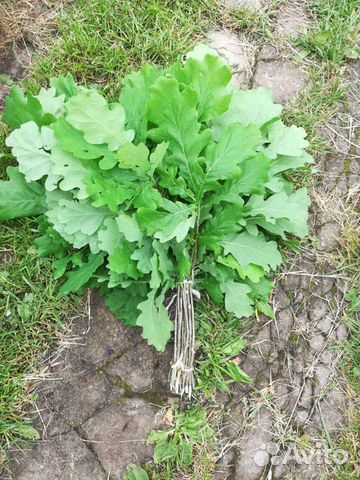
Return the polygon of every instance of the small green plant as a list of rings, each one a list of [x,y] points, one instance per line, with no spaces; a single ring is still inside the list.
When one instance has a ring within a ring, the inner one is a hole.
[[[181,412],[176,408],[168,409],[167,416],[172,424],[172,427],[168,430],[151,431],[148,440],[148,444],[155,446],[154,453],[154,462],[156,466],[160,466],[160,471],[166,472],[167,478],[171,479],[174,471],[186,471],[192,464],[196,453],[196,449],[205,444],[208,449],[211,445],[215,446],[215,433],[209,423],[208,414],[205,408],[193,407]]]
[[[187,279],[193,279],[196,288],[207,292],[216,304],[225,304],[226,310],[239,318],[251,316],[255,309],[269,314],[266,300],[269,281],[266,276],[280,265],[282,260],[275,241],[276,236],[307,234],[307,210],[309,199],[305,188],[294,190],[293,184],[284,178],[284,172],[313,162],[305,150],[308,145],[303,128],[285,126],[279,117],[282,107],[272,102],[271,94],[268,90],[238,91],[230,85],[231,68],[212,51],[201,45],[188,55],[186,61],[163,70],[148,65],[124,79],[120,102],[109,104],[97,91],[76,86],[71,76],[52,79],[50,89],[42,89],[36,97],[15,87],[7,100],[4,120],[13,131],[6,140],[19,167],[8,167],[9,181],[0,182],[0,219],[7,220],[24,216],[37,216],[41,236],[35,241],[41,256],[56,255],[55,276],[67,278],[60,290],[65,295],[92,286],[100,288],[107,304],[126,324],[142,326],[144,338],[158,350],[164,350],[174,328],[164,304],[166,294]]]
[[[329,61],[336,64],[342,64],[345,60],[359,58],[360,51],[359,46],[360,21],[359,4],[357,0],[311,0],[307,6],[318,21],[318,25],[316,29],[297,41],[297,44],[305,48],[307,54],[314,53],[318,55],[321,59]]]
[[[236,317],[224,313],[222,309],[214,307],[211,303],[202,302],[199,306],[196,312],[197,322],[197,347],[199,356],[196,362],[197,368],[197,392],[210,398],[216,391],[223,392],[230,392],[229,386],[235,382],[251,383],[251,378],[240,368],[238,355],[246,348],[246,342],[243,335],[244,323],[240,322]],[[272,282],[269,282],[270,289],[272,289]]]

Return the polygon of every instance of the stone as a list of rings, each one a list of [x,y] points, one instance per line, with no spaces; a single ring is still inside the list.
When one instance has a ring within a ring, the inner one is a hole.
[[[82,423],[98,409],[105,405],[109,400],[114,387],[109,381],[104,373],[100,372],[92,372],[92,373],[78,378],[78,380],[59,387],[53,393],[49,395],[47,400],[52,409],[59,413],[70,423],[74,426],[78,426]],[[121,396],[121,391],[119,387],[117,396]]]
[[[105,305],[102,299],[95,293],[91,305],[91,321],[89,325],[85,318],[74,323],[73,328],[74,333],[82,337],[79,345],[74,347],[74,352],[85,361],[91,363],[96,366],[102,366],[110,360],[126,351],[141,341],[141,329],[128,327],[116,318]]]
[[[106,372],[111,375],[120,377],[121,380],[134,392],[139,393],[144,392],[152,388],[154,379],[154,364],[153,349],[144,342],[141,342],[140,344],[131,349],[120,357],[116,359],[106,368]]]
[[[325,344],[325,340],[323,335],[319,333],[313,336],[310,341],[310,346],[311,350],[316,350],[314,351],[319,352],[324,348]]]
[[[271,351],[271,330],[269,322],[259,329],[259,330],[254,341],[254,346],[259,352],[262,357],[265,357],[269,355]]]
[[[306,410],[297,409],[296,414],[296,420],[299,426],[303,426],[305,423],[308,417],[309,412]]]
[[[336,335],[337,339],[339,342],[343,342],[347,339],[348,335],[348,330],[346,326],[344,325],[339,325],[339,326],[336,331]]]
[[[280,310],[290,305],[290,300],[286,293],[281,289],[277,288],[275,292],[274,299],[275,307],[276,311]]]
[[[63,480],[67,479],[86,480],[106,480],[108,477],[97,460],[76,432],[71,432],[54,438],[50,440],[42,441],[37,442],[32,449],[26,450],[22,453],[18,451],[14,465],[19,465],[16,469],[15,476],[16,480]]]
[[[142,400],[135,399],[124,399],[121,403],[112,405],[104,409],[99,413],[88,420],[83,424],[82,429],[86,436],[87,440],[92,447],[105,470],[113,480],[122,480],[128,463],[142,464],[152,459],[152,448],[146,445],[146,440],[151,430],[155,428],[155,417],[157,410],[153,405],[149,405]]]
[[[10,91],[10,85],[2,84],[0,82],[0,109],[3,109],[5,106],[5,100]]]
[[[268,2],[267,2],[263,0],[225,0],[225,6],[228,7],[232,7],[243,8],[255,13],[259,11],[264,9],[264,8]]]
[[[210,47],[214,49],[227,60],[233,72],[233,83],[235,86],[244,88],[248,86],[255,58],[255,48],[247,41],[245,37],[240,38],[234,34],[226,30],[221,31],[211,31],[208,36],[210,43]]]
[[[275,339],[278,344],[284,345],[288,341],[289,337],[294,321],[292,309],[288,307],[276,313],[276,317],[275,321],[271,324],[272,334],[272,338]]]
[[[171,366],[173,362],[173,355],[174,345],[170,342],[167,347],[165,352],[156,352],[155,359],[155,382],[160,388],[163,392],[168,394],[170,392],[169,381],[171,369]]]
[[[280,5],[275,30],[276,34],[281,37],[289,37],[296,38],[307,31],[312,25],[311,21],[304,11],[303,6],[300,2],[291,2]]]
[[[319,241],[318,248],[320,251],[331,252],[335,250],[339,247],[339,239],[341,235],[341,226],[337,224],[333,223],[327,223],[318,229],[317,236]]]
[[[257,66],[255,73],[253,84],[253,88],[260,87],[268,88],[272,90],[274,94],[274,100],[280,103],[284,103],[296,97],[306,85],[306,77],[303,71],[288,60],[276,60],[272,62],[266,62],[260,61]]]
[[[229,450],[221,457],[217,463],[215,472],[214,472],[212,476],[212,480],[227,480],[230,476],[232,472],[233,466],[233,459],[234,455],[232,450]]]
[[[266,411],[260,410],[249,427],[245,430],[240,447],[235,455],[235,469],[234,480],[258,480],[264,472],[269,461],[270,457],[266,450],[266,446],[272,439],[272,424],[270,416]]]
[[[94,368],[93,366],[86,363],[79,356],[75,354],[73,348],[69,347],[62,352],[57,359],[51,362],[50,367],[51,377],[45,379],[43,386],[46,391],[51,391],[58,388],[59,384],[65,384],[72,381],[77,381],[81,377],[89,374]]]
[[[322,431],[324,428],[330,433],[336,431],[342,427],[346,424],[346,404],[344,396],[342,392],[338,390],[331,390],[320,403],[321,413],[323,415],[314,415],[314,422]]]
[[[42,392],[37,392],[38,399],[36,402],[36,407],[31,416],[34,418],[33,424],[34,428],[38,431],[42,439],[47,439],[58,435],[67,433],[71,431],[72,427],[66,419],[56,412],[50,407],[46,397]]]
[[[300,275],[289,274],[288,275],[287,274],[282,282],[283,288],[286,292],[293,292],[298,288],[300,281]]]
[[[279,379],[275,384],[274,386],[275,396],[276,402],[279,408],[284,408],[288,402],[289,393],[288,384],[287,386],[288,380],[283,379],[283,380]]]
[[[331,372],[330,368],[323,364],[319,363],[316,367],[315,369],[315,373],[314,378],[315,376],[314,396],[316,396],[320,394],[325,388],[328,384],[330,379]]]
[[[270,44],[265,44],[261,49],[258,55],[258,61],[263,61],[267,62],[269,61],[278,60],[280,57],[276,47]]]
[[[305,380],[305,381],[303,390],[299,401],[299,405],[304,408],[304,409],[309,411],[312,405],[312,401],[313,391],[310,378]]]
[[[320,298],[316,298],[309,309],[309,313],[310,321],[314,322],[318,322],[320,320],[328,313],[329,309],[329,307],[328,302]]]
[[[332,324],[332,319],[329,315],[325,315],[321,320],[319,320],[316,324],[317,329],[324,333],[328,333],[330,331]]]

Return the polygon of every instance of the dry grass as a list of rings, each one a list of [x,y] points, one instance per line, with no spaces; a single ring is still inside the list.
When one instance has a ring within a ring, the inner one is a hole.
[[[8,55],[9,49],[13,49],[17,45],[21,47],[29,46],[37,50],[44,50],[49,43],[50,36],[56,28],[56,23],[55,19],[62,7],[61,1],[51,3],[44,0],[3,0],[0,5],[0,59],[4,58]]]

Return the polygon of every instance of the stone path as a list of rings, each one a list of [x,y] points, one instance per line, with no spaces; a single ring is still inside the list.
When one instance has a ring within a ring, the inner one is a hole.
[[[341,355],[332,347],[347,338],[347,329],[341,322],[347,281],[336,269],[335,252],[342,247],[342,235],[352,217],[346,216],[359,198],[359,161],[360,149],[356,147],[356,128],[340,130],[346,134],[336,134],[341,123],[360,119],[359,93],[353,86],[350,112],[344,112],[344,118],[334,119],[334,128],[323,132],[334,142],[334,153],[319,159],[310,220],[310,236],[318,239],[317,249],[308,243],[290,259],[283,272],[278,275],[274,304],[277,318],[273,321],[264,318],[249,331],[252,344],[242,359],[242,368],[255,379],[252,387],[238,385],[231,396],[222,399],[224,406],[223,455],[213,479],[219,480],[304,479],[317,480],[325,466],[314,460],[308,464],[297,461],[294,448],[303,438],[322,460],[327,438],[336,438],[338,429],[348,424],[346,387],[336,369]],[[161,408],[177,400],[168,392],[168,373],[172,356],[171,347],[163,354],[156,353],[142,341],[139,330],[126,328],[111,315],[96,294],[91,294],[91,315],[74,320],[70,337],[57,351],[51,354],[45,379],[39,386],[35,425],[42,433],[41,440],[22,451],[11,451],[11,473],[0,475],[1,480],[120,480],[128,463],[142,463],[151,459],[152,453],[145,441],[150,430],[162,424]],[[299,24],[310,25],[299,3],[295,9],[282,9],[275,21],[280,40],[278,45],[253,46],[245,36],[238,37],[225,31],[209,33],[210,44],[227,58],[236,73],[235,82],[240,88],[262,86],[274,89],[276,100],[284,103],[295,98],[308,82],[305,72],[294,63],[283,42],[289,34],[298,35]],[[360,63],[355,61],[349,68],[349,78],[358,80]],[[263,3],[246,1],[254,8],[262,8]]]

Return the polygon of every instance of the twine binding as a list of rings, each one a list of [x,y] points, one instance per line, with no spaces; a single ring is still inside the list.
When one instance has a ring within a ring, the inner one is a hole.
[[[184,280],[178,287],[176,296],[175,327],[174,359],[171,370],[170,390],[176,394],[183,396],[184,394],[191,398],[195,386],[194,369],[195,341],[195,320],[193,298],[194,296],[199,297],[199,293],[192,288],[193,282],[190,280]]]

